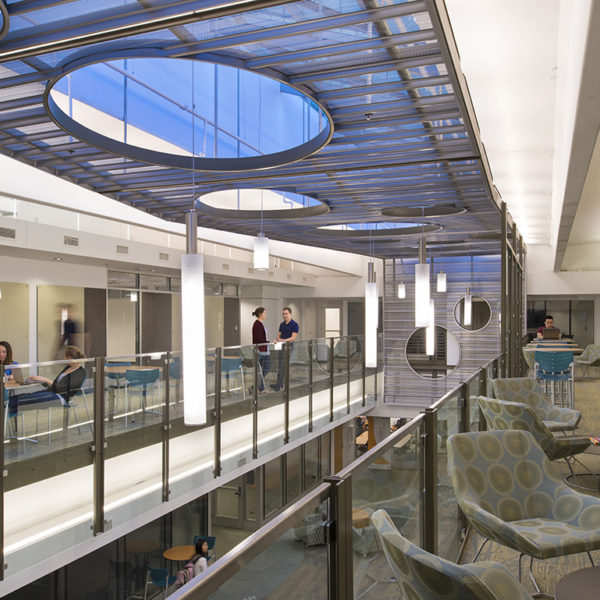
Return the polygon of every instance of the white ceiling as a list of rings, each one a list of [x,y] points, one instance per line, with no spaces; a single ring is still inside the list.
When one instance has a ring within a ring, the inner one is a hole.
[[[445,0],[461,58],[461,67],[467,79],[482,137],[489,159],[495,184],[528,245],[548,243],[552,223],[553,155],[555,130],[556,80],[559,28],[559,0],[477,0]]]

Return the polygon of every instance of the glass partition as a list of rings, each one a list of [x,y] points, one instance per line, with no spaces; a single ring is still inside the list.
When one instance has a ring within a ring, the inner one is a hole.
[[[459,432],[460,414],[460,409],[462,401],[457,394],[453,394],[438,410],[437,417],[437,444],[438,502],[437,512],[438,526],[438,554],[446,559],[455,560],[459,552],[462,523],[460,517],[460,512],[455,499],[453,486],[448,471],[447,446],[447,440],[449,436]]]
[[[154,353],[124,356],[105,360],[105,409],[106,413],[105,430],[105,519],[112,521],[112,527],[129,520],[142,512],[160,504],[162,500],[162,435],[166,402],[166,380],[167,372],[166,353]]]
[[[330,383],[329,368],[329,347],[327,338],[319,338],[313,340],[312,372],[313,378],[313,427],[315,428],[323,426],[329,422],[330,410],[329,381]]]
[[[403,534],[414,542],[420,545],[422,525],[422,453],[420,441],[422,419],[418,419],[405,426],[390,438],[383,441],[384,451],[376,452],[372,458],[366,456],[348,467],[344,473],[352,473],[352,533],[354,598],[379,599],[383,593],[397,594],[396,583],[380,544],[375,528],[371,522],[371,516],[376,510],[383,509],[387,511],[395,525]],[[386,584],[391,587],[383,587],[377,584]]]
[[[92,537],[93,497],[93,474],[91,446],[93,439],[94,403],[93,360],[71,359],[56,362],[21,364],[13,369],[5,384],[4,413],[4,468],[7,473],[4,479],[4,549],[7,577],[14,574]]]
[[[308,434],[309,430],[310,373],[310,340],[302,340],[294,342],[290,355],[290,396],[289,431],[289,440],[293,441]]]

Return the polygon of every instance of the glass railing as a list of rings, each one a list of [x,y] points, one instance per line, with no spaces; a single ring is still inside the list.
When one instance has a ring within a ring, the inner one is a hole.
[[[183,424],[182,352],[169,352],[15,365],[9,380],[0,379],[1,417],[4,424],[4,442],[0,447],[4,494],[0,494],[0,538],[7,578],[94,536],[132,521],[139,525],[143,514],[156,515],[163,503],[207,488],[214,479],[258,466],[255,460],[280,451],[285,444],[307,440],[324,426],[344,421],[375,405],[375,371],[363,369],[362,338],[355,336],[321,340],[297,341],[293,344],[268,345],[268,354],[254,345],[206,349],[207,404],[206,423],[198,427]]]
[[[446,441],[453,433],[480,429],[479,409],[470,400],[470,396],[488,393],[490,379],[499,376],[500,361],[498,357],[478,370],[469,380],[455,388],[337,474],[276,517],[187,584],[169,596],[175,600],[242,598],[349,598],[373,600],[397,595],[397,584],[380,545],[371,516],[377,509],[385,509],[398,529],[408,538],[428,551],[456,562],[462,549],[465,525],[457,504],[447,470]],[[277,572],[277,592],[268,582],[272,572]],[[274,558],[281,554],[281,563]],[[261,578],[257,573],[269,574]],[[372,379],[370,385],[379,385]]]

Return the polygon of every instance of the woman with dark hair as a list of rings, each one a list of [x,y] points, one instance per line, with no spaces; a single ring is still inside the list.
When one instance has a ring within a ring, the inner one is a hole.
[[[194,577],[208,568],[208,542],[204,539],[198,539],[196,542],[196,553],[192,557],[189,562],[193,564],[193,571]]]
[[[252,344],[258,345],[259,362],[261,370],[261,374],[259,388],[260,393],[265,392],[264,380],[270,368],[270,356],[268,343],[269,343],[267,330],[264,324],[266,316],[266,309],[260,305],[252,314],[256,319],[252,328]]]
[[[5,369],[4,373],[8,380],[12,380],[12,369],[6,367],[9,365],[18,364],[13,359],[13,354],[11,345],[6,341],[0,341],[0,365],[4,365]]]
[[[81,387],[86,377],[86,373],[84,367],[80,365],[80,360],[86,357],[76,346],[66,346],[64,350],[64,358],[71,361],[61,371],[54,380],[38,375],[33,375],[27,378],[27,382],[38,382],[48,389],[41,391],[35,392],[28,394],[18,394],[18,403],[22,404],[56,400],[60,400],[63,405],[68,404],[71,398]]]

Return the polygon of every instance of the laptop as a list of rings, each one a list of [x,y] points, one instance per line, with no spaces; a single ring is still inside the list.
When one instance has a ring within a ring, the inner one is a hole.
[[[557,328],[544,328],[542,332],[543,338],[543,339],[548,340],[555,340],[560,339],[560,330]]]

